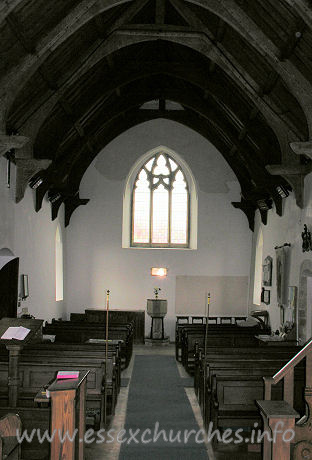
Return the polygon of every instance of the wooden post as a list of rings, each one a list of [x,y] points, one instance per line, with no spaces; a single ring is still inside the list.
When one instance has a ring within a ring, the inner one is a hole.
[[[283,384],[284,386],[284,400],[289,403],[289,405],[293,406],[294,398],[294,368],[291,368],[287,374],[285,375]]]
[[[16,407],[17,405],[19,388],[20,384],[19,371],[19,362],[20,352],[23,346],[14,344],[5,346],[9,352],[9,359],[8,378],[9,400],[9,407]]]
[[[272,382],[272,378],[268,377],[264,377],[264,399],[266,400],[270,400],[271,398],[271,393],[272,389],[271,388]]]
[[[257,400],[256,403],[259,407],[261,415],[264,421],[264,429],[270,428],[270,432],[263,433],[263,453],[262,460],[290,460],[290,452],[291,440],[294,441],[295,425],[295,419],[299,418],[299,414],[285,401],[279,401]]]
[[[269,426],[272,433],[272,437],[274,437],[275,430],[283,430],[283,433],[278,433],[271,443],[271,456],[272,460],[290,460],[290,453],[291,441],[284,441],[284,433],[286,440],[291,438],[291,432],[294,432],[295,420],[293,416],[287,419],[283,418],[276,417],[269,417]]]

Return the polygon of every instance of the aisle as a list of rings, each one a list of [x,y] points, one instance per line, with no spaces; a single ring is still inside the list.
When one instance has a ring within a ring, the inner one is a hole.
[[[156,460],[160,459],[169,460],[208,459],[202,433],[196,422],[192,409],[183,386],[183,380],[179,375],[174,356],[150,355],[144,356],[136,355],[129,391],[124,439],[128,441],[122,444],[118,460],[145,459]]]

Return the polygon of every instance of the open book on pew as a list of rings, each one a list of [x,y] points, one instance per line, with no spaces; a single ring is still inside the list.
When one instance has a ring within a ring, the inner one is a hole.
[[[8,327],[8,328],[1,337],[1,339],[10,340],[14,339],[19,340],[24,340],[31,330],[22,326],[17,326],[19,327]]]

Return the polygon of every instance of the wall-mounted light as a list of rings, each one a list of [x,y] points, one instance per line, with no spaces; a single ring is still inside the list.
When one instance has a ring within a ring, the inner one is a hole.
[[[29,275],[22,274],[20,278],[20,292],[18,296],[18,307],[20,307],[21,306],[21,302],[26,300],[29,296],[28,276]]]
[[[28,277],[28,275],[24,274],[22,274],[21,277],[21,290],[20,297],[21,295],[21,300],[26,300],[26,299],[29,295]]]
[[[14,149],[11,149],[11,150],[7,152],[5,156],[7,160],[7,168],[6,173],[7,183],[7,187],[10,188],[11,182],[11,164],[14,159],[15,153]]]
[[[267,211],[272,208],[272,204],[271,200],[267,199],[261,199],[257,201],[258,208],[262,211]]]
[[[167,268],[160,268],[152,267],[151,270],[151,274],[152,276],[165,277],[167,276]]]
[[[288,197],[289,195],[289,191],[284,186],[280,185],[276,187],[276,190],[281,197],[284,198]]]
[[[43,179],[42,178],[37,176],[38,177],[32,178],[29,180],[29,185],[32,189],[36,189],[37,188],[43,183]]]
[[[48,199],[51,203],[55,203],[57,201],[62,197],[60,193],[59,192],[55,192],[57,193],[51,194],[48,195]]]

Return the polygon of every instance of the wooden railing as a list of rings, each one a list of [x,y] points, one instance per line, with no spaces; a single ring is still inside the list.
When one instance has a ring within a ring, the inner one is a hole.
[[[295,447],[293,451],[293,460],[303,460],[312,459],[312,340],[310,340],[289,362],[272,377],[264,377],[265,387],[265,400],[271,400],[272,386],[283,380],[284,396],[284,400],[291,406],[293,406],[294,398],[294,367],[298,364],[305,358],[306,359],[305,382],[305,388],[304,395],[307,406],[308,406],[307,415],[300,420],[295,426]],[[280,460],[274,458],[271,460]]]

